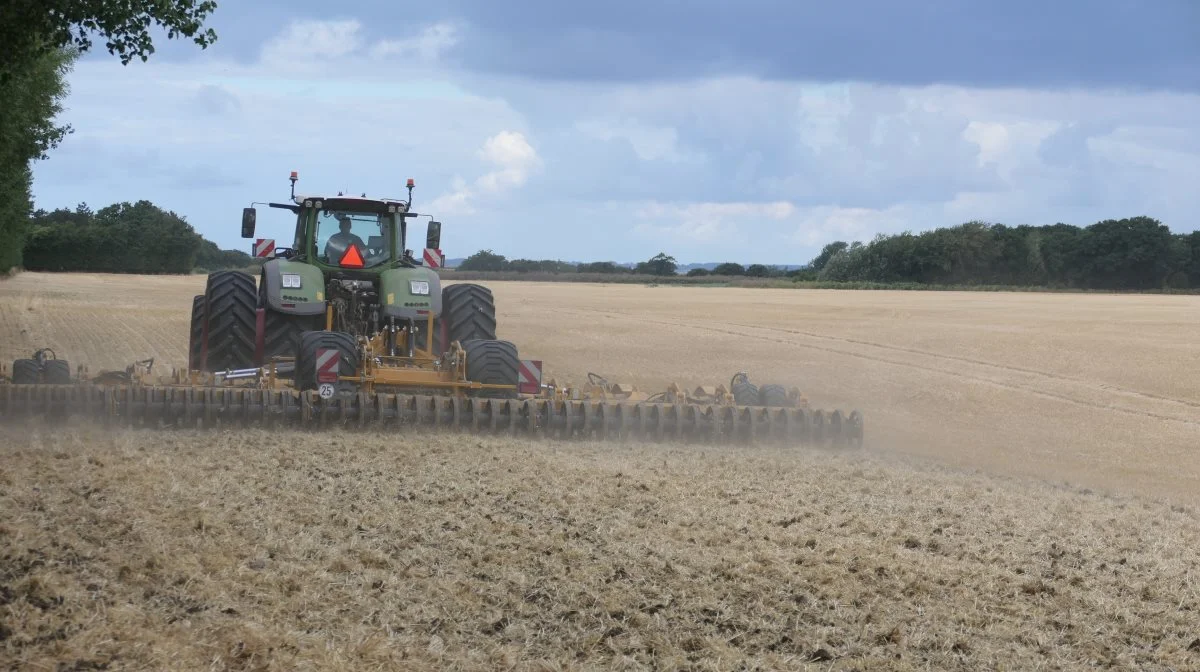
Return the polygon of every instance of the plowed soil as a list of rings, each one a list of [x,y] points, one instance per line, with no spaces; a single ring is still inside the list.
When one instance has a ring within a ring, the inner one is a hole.
[[[718,669],[1200,669],[1200,493],[1200,297],[872,292],[495,283],[502,333],[528,357],[545,360],[546,376],[581,381],[589,370],[645,388],[721,383],[741,369],[758,382],[801,386],[816,406],[864,411],[870,445],[859,452],[515,442],[459,435],[144,432],[83,427],[0,429],[0,663],[12,669],[579,669],[600,667]],[[41,346],[98,371],[153,356],[159,368],[184,365],[191,296],[203,290],[203,276],[158,278],[28,273],[0,282],[0,359],[9,361]]]

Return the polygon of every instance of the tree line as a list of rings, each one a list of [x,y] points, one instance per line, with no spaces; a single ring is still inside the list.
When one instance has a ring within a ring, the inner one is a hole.
[[[215,33],[202,25],[217,6],[213,0],[124,0],[117,2],[82,0],[57,0],[50,2],[8,0],[0,5],[0,90],[4,91],[4,109],[0,116],[0,273],[25,265],[23,256],[33,208],[32,189],[32,167],[36,161],[44,160],[74,129],[55,121],[68,88],[65,79],[79,55],[92,49],[94,36],[99,36],[110,54],[118,56],[124,65],[138,59],[145,61],[155,50],[151,29],[157,27],[170,38],[187,37],[203,49],[217,39]]]
[[[829,244],[809,266],[816,280],[836,282],[911,283],[939,285],[991,285],[1080,289],[1139,290],[1200,288],[1200,232],[1173,234],[1166,225],[1151,217],[1104,220],[1083,228],[1068,224],[1007,226],[976,221],[914,234],[879,235],[868,243],[839,241]]]
[[[521,274],[537,273],[560,274],[645,275],[662,277],[678,275],[680,265],[674,257],[662,252],[647,260],[630,265],[609,261],[574,263],[555,260],[509,259],[490,250],[482,250],[466,258],[457,266],[455,270],[477,272],[509,272]],[[744,265],[734,262],[726,262],[717,265],[711,270],[699,267],[690,269],[684,274],[690,277],[713,275],[757,277],[792,277],[796,273],[785,271],[782,267],[759,264]]]
[[[724,262],[710,269],[692,268],[683,275],[790,279],[794,281],[891,284],[964,285],[1127,290],[1200,288],[1200,232],[1173,235],[1167,226],[1153,218],[1142,216],[1117,220],[1109,219],[1084,227],[1067,224],[1011,226],[974,221],[919,233],[881,234],[868,242],[832,241],[810,262],[789,270],[776,266]],[[679,275],[677,260],[663,252],[632,267],[610,261],[571,263],[555,260],[509,259],[485,249],[465,259],[455,270],[555,274],[616,274],[668,276]]]
[[[136,203],[120,202],[93,212],[85,203],[72,210],[61,208],[53,211],[37,210],[30,219],[23,252],[23,267],[29,270],[161,274],[165,273],[184,274],[199,270],[249,267],[256,259],[246,252],[219,249],[216,244],[203,238],[180,216],[143,200]]]

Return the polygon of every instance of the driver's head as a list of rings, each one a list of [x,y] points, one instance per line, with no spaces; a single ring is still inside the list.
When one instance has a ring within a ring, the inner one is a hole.
[[[342,234],[349,234],[351,229],[351,222],[348,217],[343,216],[338,218],[339,224],[339,229]]]

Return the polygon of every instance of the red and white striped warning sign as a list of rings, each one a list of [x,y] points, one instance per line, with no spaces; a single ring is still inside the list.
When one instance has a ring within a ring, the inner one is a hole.
[[[520,360],[518,380],[518,391],[522,394],[539,394],[542,378],[542,360]]]
[[[274,251],[275,247],[275,243],[273,239],[256,239],[254,246],[254,257],[269,257]]]
[[[427,267],[434,268],[441,268],[444,264],[444,256],[440,249],[432,248],[424,248],[424,262]]]
[[[339,372],[340,356],[340,350],[331,348],[325,348],[317,350],[316,367],[317,378],[319,383],[333,383],[337,382]]]

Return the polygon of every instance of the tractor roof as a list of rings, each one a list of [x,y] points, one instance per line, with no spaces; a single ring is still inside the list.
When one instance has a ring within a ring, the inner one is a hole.
[[[394,205],[399,212],[407,212],[409,203],[401,199],[385,198],[370,198],[359,196],[348,196],[344,195],[328,196],[313,194],[296,196],[296,202],[300,204],[311,202],[321,201],[324,209],[350,209],[359,208],[367,210],[382,210]]]

